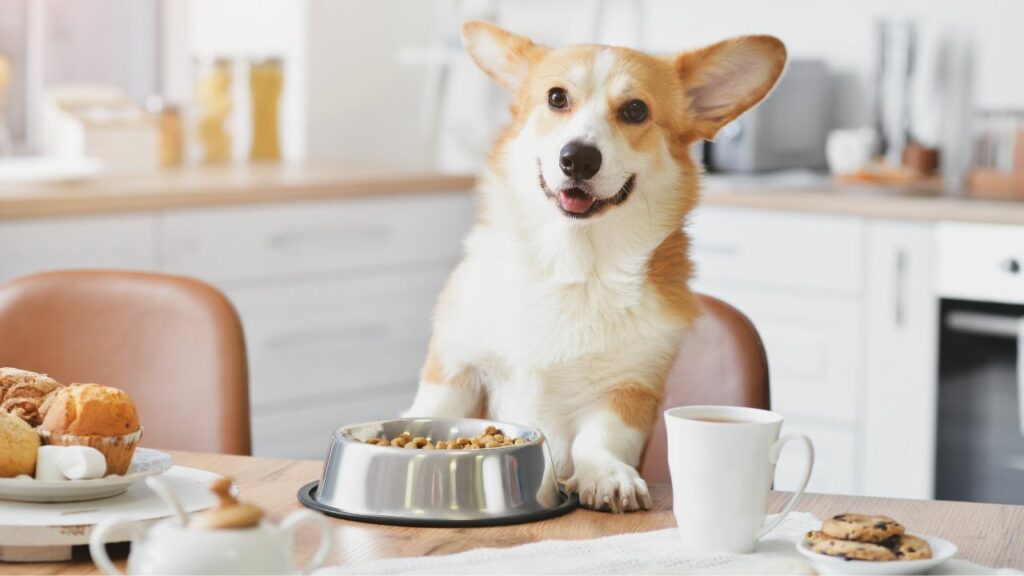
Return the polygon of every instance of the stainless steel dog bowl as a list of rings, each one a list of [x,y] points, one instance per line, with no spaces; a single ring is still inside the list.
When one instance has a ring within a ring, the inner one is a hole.
[[[576,507],[577,499],[559,487],[548,448],[542,433],[532,428],[501,422],[473,419],[396,419],[345,426],[333,432],[321,479],[306,485],[299,491],[299,500],[305,505],[336,517],[375,523],[418,526],[481,526],[519,523],[558,516]],[[508,435],[528,440],[526,444],[479,450],[416,450],[365,444],[369,437],[394,438],[407,431],[414,437],[424,437],[433,442],[481,435],[489,424],[498,427]]]

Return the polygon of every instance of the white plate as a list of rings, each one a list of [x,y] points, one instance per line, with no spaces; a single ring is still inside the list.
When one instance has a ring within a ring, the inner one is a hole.
[[[156,450],[137,448],[130,467],[125,475],[112,475],[97,479],[66,481],[42,481],[26,476],[11,478],[0,478],[0,500],[9,500],[27,502],[72,502],[102,499],[122,494],[133,484],[146,477],[165,473],[172,465],[172,458],[167,454]]]
[[[958,550],[956,545],[946,540],[931,536],[915,535],[929,543],[932,551],[932,558],[919,560],[898,561],[875,561],[849,560],[820,554],[812,551],[809,544],[802,538],[796,545],[798,552],[808,559],[816,570],[821,574],[864,575],[881,575],[922,574],[940,565],[955,556]]]

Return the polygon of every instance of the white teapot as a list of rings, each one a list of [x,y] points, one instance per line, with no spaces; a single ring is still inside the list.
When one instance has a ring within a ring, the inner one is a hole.
[[[127,574],[308,574],[322,565],[331,548],[331,532],[329,523],[320,515],[308,510],[292,512],[278,527],[262,519],[262,510],[254,506],[238,502],[230,493],[232,482],[226,478],[211,483],[211,488],[221,501],[209,510],[186,517],[175,499],[158,481],[148,484],[178,512],[177,516],[159,522],[146,530],[142,524],[112,517],[98,524],[90,537],[90,551],[94,562],[106,575],[122,575],[107,555],[105,544],[111,531],[127,529],[131,531],[131,549],[127,565]],[[320,544],[313,557],[305,566],[296,567],[291,550],[296,527],[307,520],[320,528]]]

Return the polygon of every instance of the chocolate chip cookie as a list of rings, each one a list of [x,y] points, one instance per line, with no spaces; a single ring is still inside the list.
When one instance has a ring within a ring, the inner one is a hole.
[[[895,544],[894,537],[902,536],[905,532],[905,528],[893,519],[886,516],[879,516],[847,513],[837,515],[823,522],[821,531],[827,536],[835,539],[850,540],[864,543],[887,544]]]
[[[826,537],[813,544],[811,548],[813,552],[850,560],[879,561],[891,561],[896,559],[896,555],[889,549],[881,545],[869,543],[844,540]]]
[[[820,531],[810,531],[805,534],[805,540],[812,546],[823,541],[831,538]]]
[[[911,560],[928,559],[932,557],[932,552],[928,543],[924,540],[918,537],[908,534],[906,534],[900,537],[899,542],[893,549],[896,555],[899,560]]]

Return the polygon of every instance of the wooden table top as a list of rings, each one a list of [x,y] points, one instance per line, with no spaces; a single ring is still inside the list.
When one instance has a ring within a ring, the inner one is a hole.
[[[334,529],[334,549],[328,564],[360,563],[382,558],[449,554],[483,546],[496,547],[511,546],[548,539],[586,539],[622,533],[656,530],[674,526],[669,485],[656,485],[652,487],[654,511],[617,515],[580,510],[552,520],[514,526],[466,529],[430,529],[381,526],[331,519]],[[958,557],[985,565],[1024,568],[1024,506],[1016,506],[938,501],[923,501],[809,494],[800,501],[796,509],[814,514],[819,518],[850,511],[883,513],[895,517],[914,530],[945,538],[956,543],[961,550]],[[302,485],[319,477],[322,462],[270,459],[181,452],[174,452],[175,464],[213,471],[235,479],[241,498],[258,504],[266,509],[271,520],[276,522],[300,506],[295,495]],[[75,558],[71,562],[30,564],[0,564],[0,573],[39,574],[97,574],[85,551],[76,548]],[[316,548],[315,533],[304,527],[300,533],[297,557],[303,562]],[[780,508],[788,494],[774,493],[770,502],[773,510]]]

